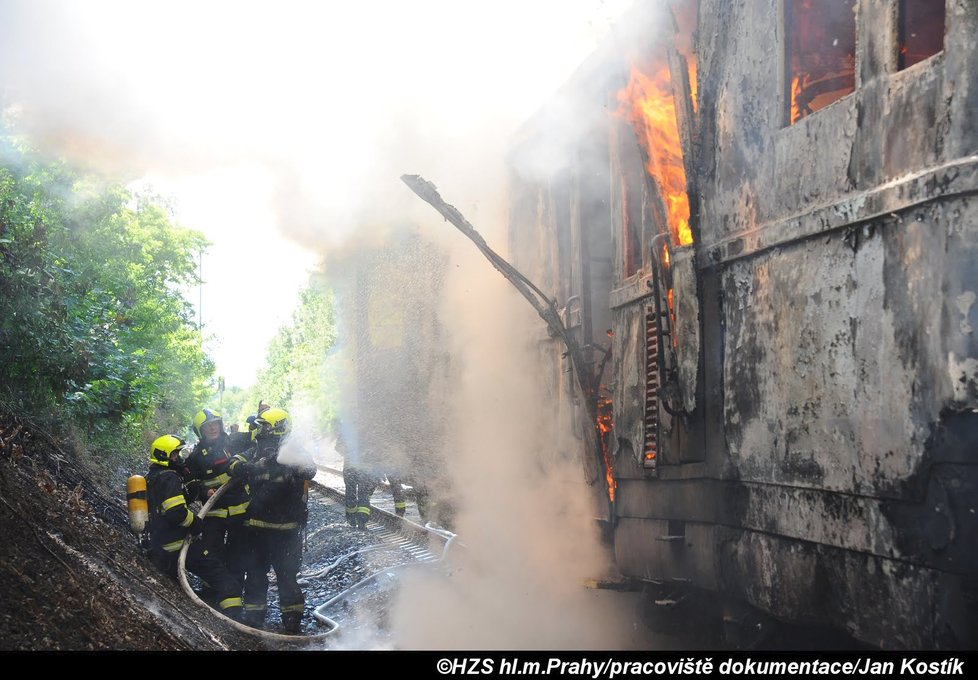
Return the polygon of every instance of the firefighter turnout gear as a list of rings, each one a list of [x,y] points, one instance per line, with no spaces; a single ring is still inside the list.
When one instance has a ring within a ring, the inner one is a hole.
[[[370,499],[377,484],[376,478],[365,469],[359,467],[347,461],[344,464],[343,475],[345,486],[346,520],[350,525],[361,529],[365,529],[371,513]]]
[[[244,523],[249,502],[247,486],[241,482],[236,482],[234,486],[227,489],[215,505],[210,508],[205,516],[202,541],[208,553],[225,562],[229,571],[241,586],[243,580],[246,547],[244,543]],[[187,466],[198,489],[199,499],[204,502],[220,487],[231,480],[233,466],[247,461],[247,450],[250,446],[250,438],[247,433],[227,434],[220,429],[216,436],[199,441],[187,459]],[[193,427],[206,429],[209,422],[219,422],[220,416],[206,409],[196,415]],[[200,417],[205,412],[217,417],[208,421]]]
[[[281,444],[289,429],[287,412],[271,407],[257,419],[258,428],[256,460],[246,465],[251,491],[251,502],[247,519],[250,553],[244,592],[244,623],[258,628],[263,624],[267,607],[268,568],[275,570],[283,628],[289,633],[300,633],[305,598],[297,581],[302,559],[302,531],[305,525],[307,509],[308,482],[317,470],[312,462],[296,465],[282,464],[278,459]]]
[[[184,483],[185,477],[178,460],[179,448],[171,450],[170,458],[165,465],[160,462],[153,462],[146,477],[150,538],[150,559],[162,570],[176,579],[179,553],[186,537],[200,534],[203,529],[203,521],[194,515],[188,506]],[[209,553],[201,541],[194,541],[188,550],[186,564],[188,570],[196,575],[217,593],[217,600],[221,610],[233,618],[240,618],[241,606],[240,587],[230,575],[221,561]]]
[[[403,485],[400,477],[393,477],[388,473],[388,481],[393,499],[395,511],[396,515],[403,517],[406,513],[407,504]]]
[[[345,489],[346,522],[354,527],[365,528],[371,510],[370,499],[377,482],[367,470],[359,466],[355,461],[356,456],[343,433],[342,427],[339,422],[335,422],[333,428],[336,434],[335,450],[342,455],[344,461],[343,474]]]

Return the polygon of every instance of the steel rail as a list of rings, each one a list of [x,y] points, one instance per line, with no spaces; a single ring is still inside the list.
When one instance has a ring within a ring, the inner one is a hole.
[[[325,611],[332,606],[357,592],[383,575],[407,567],[439,562],[446,558],[457,537],[454,533],[429,526],[423,526],[405,518],[371,505],[370,517],[366,528],[376,538],[381,547],[390,546],[410,555],[414,561],[381,569],[350,586],[317,607],[312,614],[318,621],[333,626],[340,626],[336,621],[326,616]],[[345,493],[315,481],[311,485],[326,496],[345,506]],[[346,554],[314,576],[324,576],[344,560],[378,547],[371,546]],[[440,548],[439,555],[431,547],[434,542]]]

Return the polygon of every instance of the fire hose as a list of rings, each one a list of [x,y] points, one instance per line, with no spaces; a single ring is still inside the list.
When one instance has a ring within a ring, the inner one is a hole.
[[[225,615],[211,607],[201,600],[191,587],[187,578],[185,564],[188,551],[191,542],[189,534],[185,539],[181,549],[178,561],[178,577],[183,589],[190,599],[206,609],[213,615],[240,632],[271,641],[294,643],[298,641],[306,642],[324,639],[337,631],[340,627],[335,621],[319,614],[317,609],[315,619],[331,627],[328,631],[312,635],[291,635],[259,630],[245,625]],[[222,485],[207,501],[198,513],[198,517],[203,520],[209,510],[225,491],[229,484],[234,484],[235,479]]]

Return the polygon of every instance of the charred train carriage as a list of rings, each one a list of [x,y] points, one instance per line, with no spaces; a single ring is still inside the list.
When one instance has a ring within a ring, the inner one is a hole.
[[[385,234],[385,240],[334,253],[327,262],[327,273],[335,289],[340,348],[335,356],[336,376],[341,397],[337,408],[348,451],[348,462],[411,486],[423,515],[445,525],[449,520],[448,494],[441,454],[445,388],[449,366],[437,314],[437,301],[441,293],[446,259],[442,253],[412,226],[404,225]]]
[[[587,477],[602,503],[621,572],[647,585],[652,613],[694,611],[731,635],[750,635],[780,621],[834,631],[871,646],[912,649],[974,647],[978,644],[978,193],[978,3],[960,0],[704,0],[640,3],[544,109],[525,125],[511,151],[510,253],[514,263],[552,297],[601,381],[596,426],[603,446],[581,446]],[[541,333],[541,354],[558,408],[584,431],[591,427],[563,347]]]

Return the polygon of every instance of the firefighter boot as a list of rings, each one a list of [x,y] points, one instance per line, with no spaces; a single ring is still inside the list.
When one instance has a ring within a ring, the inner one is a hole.
[[[281,616],[283,629],[288,633],[293,634],[297,634],[301,633],[301,624],[302,612],[283,612]]]

